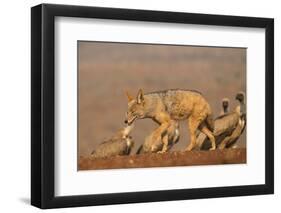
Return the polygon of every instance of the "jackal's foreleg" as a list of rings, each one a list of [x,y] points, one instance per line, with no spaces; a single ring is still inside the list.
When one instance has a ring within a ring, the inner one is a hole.
[[[157,135],[161,135],[161,140],[163,144],[163,147],[161,151],[160,152],[162,153],[167,151],[168,149],[168,143],[169,141],[167,133],[170,126],[171,126],[172,122],[171,118],[170,117],[167,113],[161,113],[156,117],[154,119],[160,126],[153,132]]]
[[[165,122],[161,124],[155,131],[157,135],[161,136],[161,141],[163,144],[162,150],[159,152],[163,153],[167,151],[168,149],[168,141],[169,143],[168,138],[167,131],[170,125],[170,123],[169,122]]]
[[[169,144],[168,135],[166,134],[162,137],[162,141],[163,145],[162,150],[157,153],[163,153],[167,152],[169,148]]]

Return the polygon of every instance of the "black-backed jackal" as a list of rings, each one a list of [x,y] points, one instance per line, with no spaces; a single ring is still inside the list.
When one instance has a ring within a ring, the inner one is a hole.
[[[155,92],[144,94],[141,88],[135,99],[127,92],[128,102],[128,109],[125,122],[130,125],[137,119],[150,118],[160,125],[153,133],[155,135],[160,137],[169,128],[173,121],[188,120],[188,123],[190,135],[190,143],[185,150],[189,151],[192,150],[196,144],[196,131],[199,130],[205,134],[210,140],[212,145],[211,150],[216,149],[215,139],[212,132],[213,130],[213,123],[212,114],[210,106],[204,97],[198,92],[194,91],[177,89]],[[162,151],[165,152],[168,145],[165,141],[161,141],[164,143]]]

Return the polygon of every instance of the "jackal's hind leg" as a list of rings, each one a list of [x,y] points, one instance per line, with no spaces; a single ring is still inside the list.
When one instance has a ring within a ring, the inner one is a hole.
[[[202,132],[208,137],[211,142],[212,147],[208,150],[215,150],[216,148],[215,137],[214,137],[212,132],[208,129],[206,125],[204,125],[201,129]]]

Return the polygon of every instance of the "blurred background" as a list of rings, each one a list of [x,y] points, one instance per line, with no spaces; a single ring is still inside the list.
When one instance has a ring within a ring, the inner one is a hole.
[[[114,135],[119,130],[124,126],[125,113],[127,110],[127,99],[124,91],[128,91],[135,96],[140,87],[145,93],[160,90],[171,89],[175,88],[197,90],[202,93],[210,104],[215,118],[221,111],[221,100],[226,97],[230,99],[230,109],[232,110],[239,103],[235,100],[235,96],[238,91],[246,91],[246,48],[226,48],[210,47],[142,44],[115,43],[78,41],[78,48],[79,104],[78,145],[78,156],[88,157],[98,144]],[[144,119],[135,122],[135,128],[131,134],[135,142],[133,154],[144,141],[145,137],[158,126],[150,119]],[[189,142],[189,135],[186,121],[180,122],[180,141],[174,146],[172,150],[179,150],[185,148]],[[240,147],[246,147],[246,132],[245,130],[237,145]]]

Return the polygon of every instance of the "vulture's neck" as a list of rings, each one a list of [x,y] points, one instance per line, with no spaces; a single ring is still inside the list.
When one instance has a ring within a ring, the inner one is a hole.
[[[241,116],[246,114],[246,106],[244,101],[238,102],[241,103],[237,106],[235,111],[241,115],[239,116]]]
[[[223,107],[223,112],[224,114],[228,113],[228,107],[226,106]]]

